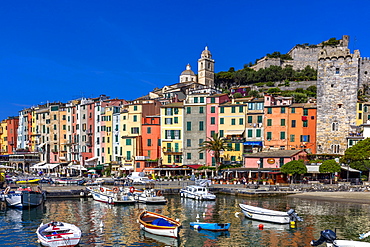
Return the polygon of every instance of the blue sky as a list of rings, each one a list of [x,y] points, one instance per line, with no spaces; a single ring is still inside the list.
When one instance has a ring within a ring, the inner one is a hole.
[[[82,97],[96,97],[102,94],[115,98],[131,100],[144,95],[156,87],[160,87],[178,82],[179,75],[184,70],[187,63],[191,64],[193,71],[197,72],[197,61],[203,49],[207,44],[216,62],[215,71],[227,71],[231,66],[241,70],[243,65],[274,51],[286,53],[296,44],[308,43],[316,44],[333,37],[340,38],[344,35],[350,35],[350,49],[360,49],[362,57],[370,57],[370,20],[368,11],[370,3],[366,1],[324,1],[304,1],[300,0],[288,1],[255,1],[243,0],[225,1],[217,0],[209,1],[199,0],[177,1],[163,0],[159,1],[95,0],[21,0],[17,1],[2,1],[0,7],[0,76],[2,93],[0,99],[0,120],[12,116],[17,116],[19,111],[32,106],[49,102],[63,102]]]

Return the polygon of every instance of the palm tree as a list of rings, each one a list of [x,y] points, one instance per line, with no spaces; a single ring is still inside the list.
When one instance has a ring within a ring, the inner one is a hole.
[[[207,137],[208,140],[205,141],[200,144],[199,152],[205,151],[208,152],[213,152],[214,154],[215,159],[216,163],[216,174],[218,174],[218,170],[220,166],[221,162],[220,161],[220,152],[223,151],[228,150],[228,151],[232,150],[232,148],[228,146],[228,142],[225,138],[221,137],[220,138],[218,133],[214,133],[211,137]]]

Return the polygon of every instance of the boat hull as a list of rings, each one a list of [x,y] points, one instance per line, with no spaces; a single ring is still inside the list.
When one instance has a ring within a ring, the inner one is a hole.
[[[200,186],[188,186],[184,189],[181,189],[180,192],[180,196],[187,198],[189,198],[199,200],[207,200],[211,201],[212,200],[216,200],[216,195],[212,194],[214,193],[209,192],[208,188]]]
[[[190,226],[198,230],[218,231],[228,231],[229,227],[230,227],[231,223],[216,223],[198,222],[190,222]]]
[[[345,240],[335,240],[334,243],[336,245],[330,244],[332,243],[327,243],[327,246],[330,247],[335,247],[333,246],[340,247],[370,247],[370,243],[366,242],[357,241]]]
[[[130,196],[125,193],[109,191],[108,188],[102,187],[88,187],[87,189],[91,194],[94,200],[110,204],[131,204],[135,203],[133,196]]]
[[[25,191],[12,191],[5,195],[5,200],[7,204],[9,207],[22,208],[34,207],[38,206],[43,203],[46,197],[45,192]]]
[[[63,227],[57,226],[50,226],[50,224],[42,224],[36,231],[39,241],[42,246],[59,247],[70,247],[78,245],[80,241],[81,237],[81,230],[74,225],[66,223],[62,223]],[[60,233],[61,230],[64,233]]]
[[[252,206],[243,204],[239,204],[239,206],[246,217],[255,220],[281,224],[286,224],[290,223],[291,219],[287,212],[271,210],[266,209]]]
[[[179,228],[181,227],[181,223],[175,220],[162,215],[151,212],[143,211],[139,216],[140,229],[141,229],[148,232],[152,234],[169,237],[176,238],[178,238]],[[157,225],[152,222],[157,219],[162,219],[168,222],[170,222],[171,226]]]

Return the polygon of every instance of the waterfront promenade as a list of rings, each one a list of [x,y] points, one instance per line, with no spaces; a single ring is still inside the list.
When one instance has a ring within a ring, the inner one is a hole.
[[[209,187],[211,191],[217,193],[230,194],[238,196],[253,196],[258,197],[281,196],[297,197],[298,198],[310,200],[316,200],[346,202],[366,204],[370,204],[370,186],[353,186],[347,187],[348,191],[338,191],[341,187],[337,185],[326,185],[322,191],[311,191],[307,190],[307,187],[300,187],[306,189],[302,190],[296,189],[301,185],[275,186],[264,186],[262,185],[257,188],[253,187],[249,187],[242,184],[213,184]],[[67,198],[80,197],[82,191],[86,192],[86,186],[49,184],[43,184],[42,189],[46,191],[49,198]],[[192,181],[162,181],[160,182],[155,182],[154,186],[134,185],[138,189],[155,187],[155,189],[162,190],[164,194],[177,194],[181,188],[195,183]],[[116,185],[105,185],[103,186],[112,187]],[[11,187],[16,187],[19,185],[12,184]]]

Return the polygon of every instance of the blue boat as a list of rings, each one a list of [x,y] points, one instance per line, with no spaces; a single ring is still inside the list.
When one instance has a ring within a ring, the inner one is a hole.
[[[218,231],[228,231],[229,227],[230,227],[231,223],[217,223],[199,222],[190,222],[190,226],[194,228],[194,229],[201,230]]]

